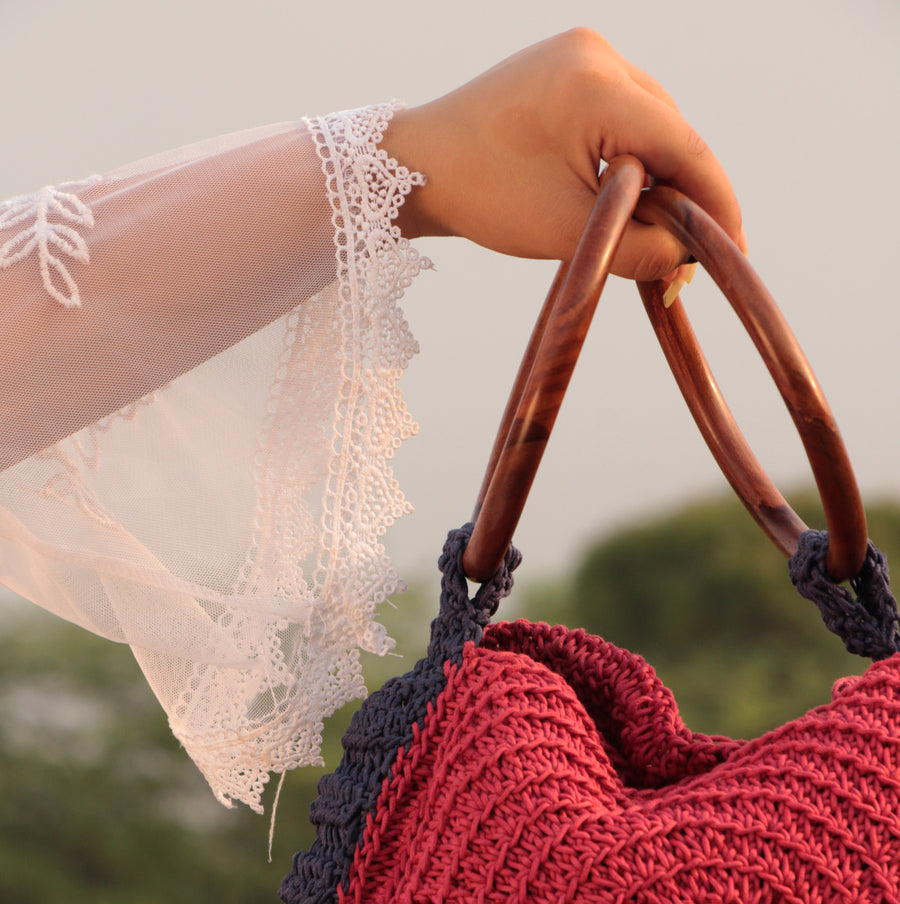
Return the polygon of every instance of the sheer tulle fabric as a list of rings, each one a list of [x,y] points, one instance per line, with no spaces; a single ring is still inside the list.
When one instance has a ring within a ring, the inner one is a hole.
[[[268,773],[317,762],[322,720],[349,699],[364,695],[357,651],[386,652],[393,644],[373,618],[378,604],[401,587],[380,541],[387,527],[410,508],[391,473],[392,452],[415,430],[396,383],[416,347],[396,302],[423,264],[391,222],[404,196],[424,179],[391,161],[377,146],[394,108],[389,105],[240,133],[152,158],[102,177],[54,187],[0,204],[0,577],[13,591],[104,637],[128,643],[169,717],[171,726],[224,804],[239,799],[257,810]]]

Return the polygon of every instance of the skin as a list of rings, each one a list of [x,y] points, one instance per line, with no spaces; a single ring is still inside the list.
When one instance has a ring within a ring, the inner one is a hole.
[[[746,254],[739,206],[723,167],[657,81],[623,58],[603,37],[588,29],[575,29],[526,48],[454,91],[434,101],[397,114],[383,141],[389,154],[428,177],[428,184],[414,191],[401,210],[399,225],[407,237],[448,235],[462,236],[497,252],[523,257],[569,260],[595,201],[600,163],[624,152],[638,157],[655,180],[676,187],[707,210]],[[630,279],[682,281],[691,274],[685,249],[665,230],[632,220],[613,264],[613,273]]]

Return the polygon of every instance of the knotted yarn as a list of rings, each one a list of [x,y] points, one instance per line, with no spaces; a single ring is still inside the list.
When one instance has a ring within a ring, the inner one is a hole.
[[[683,725],[673,696],[643,659],[583,631],[526,622],[480,625],[496,601],[497,585],[470,602],[459,562],[466,533],[452,535],[444,556],[441,607],[428,656],[409,673],[370,697],[347,736],[345,760],[323,783],[312,813],[319,837],[309,852],[299,853],[280,893],[287,904],[435,902],[588,902],[691,903],[900,901],[900,656],[876,663],[862,676],[837,683],[831,702],[750,742],[693,733]],[[497,582],[508,592],[509,570]]]
[[[869,541],[866,556],[859,574],[849,581],[856,596],[835,581],[827,572],[828,534],[824,531],[808,530],[801,535],[797,551],[789,562],[790,579],[800,594],[815,603],[827,628],[842,638],[848,651],[878,661],[900,651],[900,625],[896,601],[890,589],[888,568],[885,556]]]

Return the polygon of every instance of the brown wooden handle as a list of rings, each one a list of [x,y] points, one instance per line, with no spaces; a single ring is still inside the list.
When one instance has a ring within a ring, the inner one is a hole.
[[[570,266],[560,268],[531,338],[505,412],[473,517],[476,525],[463,557],[464,572],[472,581],[483,582],[495,575],[509,546],[587,332],[613,258],[636,203],[644,181],[644,167],[633,157],[623,156],[615,159],[604,173],[598,198]]]
[[[702,209],[672,188],[657,186],[643,193],[634,215],[639,219],[667,228],[684,244],[711,275],[736,312],[768,368],[799,433],[812,468],[825,512],[829,534],[827,570],[839,582],[858,575],[867,550],[867,526],[860,494],[844,443],[821,389],[790,328],[765,287],[735,244]],[[807,528],[772,483],[753,454],[729,410],[710,371],[680,300],[665,309],[662,283],[639,283],[640,293],[657,336],[682,393],[701,432],[722,471],[755,520],[787,556],[796,552],[799,536]]]

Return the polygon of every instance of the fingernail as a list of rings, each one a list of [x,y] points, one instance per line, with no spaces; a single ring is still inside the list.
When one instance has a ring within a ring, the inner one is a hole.
[[[666,290],[663,297],[665,307],[668,308],[677,299],[680,292],[685,283],[685,279],[683,277],[679,276],[672,282]]]
[[[691,284],[697,269],[697,264],[696,262],[682,268],[682,272],[685,283]]]

